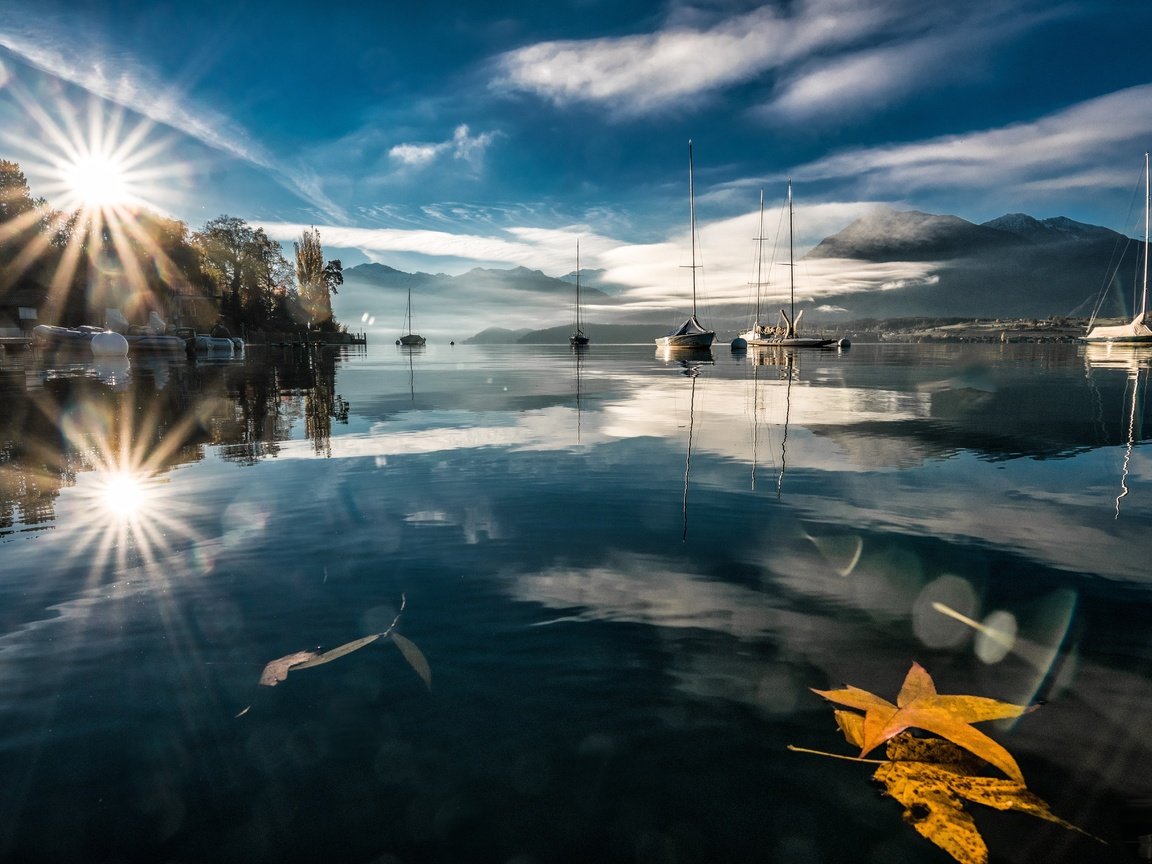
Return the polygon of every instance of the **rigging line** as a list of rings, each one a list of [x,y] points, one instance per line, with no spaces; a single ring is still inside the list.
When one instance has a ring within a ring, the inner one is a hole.
[[[1089,321],[1089,328],[1093,325],[1101,310],[1109,288],[1117,275],[1129,248],[1135,241],[1125,233],[1116,238],[1105,272]],[[1130,222],[1135,206],[1140,187],[1140,177],[1133,185],[1125,222],[1126,226]],[[1140,226],[1137,220],[1136,227]]]

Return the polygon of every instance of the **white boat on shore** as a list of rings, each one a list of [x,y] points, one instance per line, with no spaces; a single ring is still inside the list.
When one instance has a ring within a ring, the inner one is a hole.
[[[34,326],[32,333],[33,346],[51,348],[87,347],[96,333],[104,332],[104,328],[86,325],[74,328],[52,325],[41,325]]]

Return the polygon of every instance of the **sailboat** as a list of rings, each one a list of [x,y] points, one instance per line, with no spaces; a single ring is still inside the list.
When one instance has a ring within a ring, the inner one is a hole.
[[[798,329],[799,321],[803,314],[803,310],[797,315],[795,309],[795,293],[794,228],[792,184],[790,178],[787,187],[787,203],[789,232],[789,257],[788,261],[789,277],[790,312],[780,309],[782,323],[775,328],[764,327],[757,321],[752,331],[742,335],[749,346],[760,347],[822,348],[836,344],[837,340],[830,338],[800,336]]]
[[[1152,344],[1152,329],[1149,325],[1147,315],[1149,247],[1149,218],[1150,204],[1149,155],[1146,151],[1144,159],[1145,201],[1144,223],[1145,227],[1144,245],[1143,284],[1139,312],[1132,321],[1126,324],[1093,326],[1091,321],[1086,335],[1082,337],[1082,341],[1093,343]]]
[[[707,329],[698,320],[696,306],[696,271],[699,267],[696,263],[696,222],[694,208],[692,142],[689,140],[689,183],[692,289],[692,314],[682,325],[664,336],[655,338],[655,343],[658,347],[681,349],[706,349],[711,347],[715,338],[715,332]]]
[[[408,292],[407,305],[405,319],[405,333],[399,338],[399,345],[411,347],[423,346],[427,343],[425,337],[412,332],[411,313],[411,289],[409,288]]]
[[[764,211],[764,194],[762,188],[760,192],[759,227],[757,238],[757,244],[756,279],[755,283],[756,291],[756,301],[754,321],[752,328],[739,334],[738,339],[744,340],[744,345],[738,347],[746,347],[749,342],[764,339],[771,333],[771,329],[760,323],[760,311],[761,289],[765,283],[762,279],[764,225],[763,221]]]
[[[588,345],[590,341],[589,337],[584,333],[581,327],[580,286],[580,273],[579,240],[577,240],[576,255],[576,278],[575,301],[575,331],[569,338],[571,347],[583,347]]]

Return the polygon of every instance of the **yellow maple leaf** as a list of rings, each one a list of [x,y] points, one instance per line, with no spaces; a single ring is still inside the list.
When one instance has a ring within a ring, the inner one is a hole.
[[[915,661],[910,669],[894,704],[867,691],[849,685],[842,689],[825,691],[813,688],[813,692],[832,702],[864,711],[863,722],[856,731],[857,741],[849,736],[849,741],[860,746],[860,758],[865,757],[879,745],[911,727],[934,733],[968,750],[991,764],[1022,785],[1024,778],[1015,760],[1003,746],[969,724],[1018,716],[1035,707],[1016,705],[985,697],[938,694],[930,675]]]
[[[965,811],[961,800],[950,787],[940,767],[918,762],[886,762],[872,776],[885,786],[888,794],[904,806],[904,820],[923,836],[945,851],[962,864],[986,864],[988,857],[987,847],[970,814]]]
[[[889,795],[904,805],[903,818],[921,834],[964,864],[984,864],[988,859],[987,849],[971,817],[963,808],[964,800],[1001,810],[1025,813],[1092,837],[1078,827],[1056,816],[1045,801],[1014,780],[980,775],[978,762],[964,751],[939,738],[917,738],[905,732],[888,741],[887,754],[891,761],[883,763],[873,774],[874,779],[883,785]]]

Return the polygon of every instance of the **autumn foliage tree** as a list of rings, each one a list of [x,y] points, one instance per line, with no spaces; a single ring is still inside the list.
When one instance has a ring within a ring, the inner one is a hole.
[[[319,231],[313,228],[303,232],[300,240],[294,243],[300,315],[307,326],[323,330],[330,330],[335,328],[330,296],[337,292],[337,287],[343,283],[342,266],[339,260],[325,261]]]
[[[119,209],[114,220],[97,211],[55,212],[43,198],[34,198],[18,163],[0,159],[0,299],[23,298],[16,305],[39,305],[43,322],[70,325],[101,323],[105,307],[118,307],[133,323],[142,323],[153,310],[174,324],[206,329],[221,317],[242,335],[261,330],[293,332],[305,329],[337,330],[330,298],[344,282],[340,260],[325,260],[318,230],[309,228],[295,245],[295,268],[286,258],[280,243],[236,216],[219,215],[194,232],[183,222],[142,209]]]

